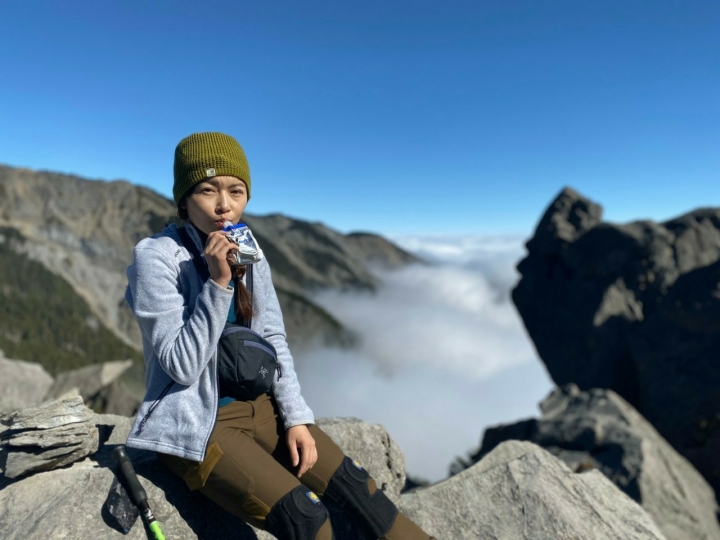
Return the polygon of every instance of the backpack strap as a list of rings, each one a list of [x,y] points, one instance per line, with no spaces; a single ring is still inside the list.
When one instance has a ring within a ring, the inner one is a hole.
[[[199,275],[204,283],[211,277],[207,265],[203,260],[202,256],[197,248],[197,247],[190,237],[185,227],[178,227],[177,230],[179,236],[184,246],[192,255],[192,261]]]
[[[253,269],[254,265],[253,264],[250,264],[246,265],[247,272],[246,273],[246,287],[248,290],[251,296],[252,296],[253,292]]]
[[[252,303],[253,289],[253,264],[247,264],[246,267],[246,287],[249,293]],[[242,321],[246,323],[244,324],[247,328],[251,328],[252,317],[247,321]]]

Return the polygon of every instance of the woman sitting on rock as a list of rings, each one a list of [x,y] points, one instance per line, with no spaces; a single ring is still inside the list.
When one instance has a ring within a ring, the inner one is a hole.
[[[333,539],[328,512],[318,497],[328,497],[358,516],[374,537],[392,540],[430,539],[426,533],[400,513],[359,464],[345,456],[338,446],[314,424],[314,415],[303,399],[286,339],[282,316],[267,260],[262,258],[249,265],[235,264],[239,246],[228,239],[228,223],[238,225],[251,193],[250,171],[243,150],[234,138],[220,133],[196,133],[180,141],[175,151],[173,195],[184,227],[170,225],[161,233],[140,241],[134,250],[134,260],[127,273],[129,284],[126,296],[142,332],[146,372],[146,395],[127,441],[128,446],[157,452],[161,462],[184,480],[191,491],[196,489],[231,513],[281,539]],[[260,363],[254,381],[232,371],[248,363],[239,360],[248,354]],[[266,390],[261,386],[265,377],[271,379]]]

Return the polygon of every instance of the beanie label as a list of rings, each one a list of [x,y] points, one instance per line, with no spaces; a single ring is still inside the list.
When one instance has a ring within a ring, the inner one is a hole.
[[[206,170],[206,175],[208,178],[211,177],[216,176],[216,172],[214,168],[210,168]]]

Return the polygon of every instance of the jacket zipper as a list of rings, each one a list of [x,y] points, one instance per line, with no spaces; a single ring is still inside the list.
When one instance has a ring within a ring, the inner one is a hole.
[[[215,419],[212,426],[208,433],[204,447],[203,460],[207,454],[207,449],[210,438],[218,419],[219,415],[219,376],[217,366],[217,352],[215,352],[213,359],[215,362],[215,381],[216,395],[214,400],[215,412]]]
[[[136,432],[136,436],[139,436],[142,432],[144,428],[147,421],[155,409],[166,395],[169,391],[171,387],[175,384],[175,381],[171,381],[163,390],[160,395],[156,400],[151,406],[146,414],[143,418]]]

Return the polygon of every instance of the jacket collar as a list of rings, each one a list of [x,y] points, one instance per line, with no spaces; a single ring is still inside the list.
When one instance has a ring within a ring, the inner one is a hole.
[[[204,252],[205,247],[200,237],[199,233],[197,229],[190,220],[185,220],[184,225],[191,239],[195,245],[202,258],[205,259]]]

